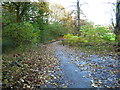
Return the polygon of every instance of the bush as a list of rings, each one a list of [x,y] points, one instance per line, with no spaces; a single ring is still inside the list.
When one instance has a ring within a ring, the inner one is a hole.
[[[71,45],[75,45],[81,43],[82,44],[83,43],[87,43],[89,41],[85,40],[86,39],[78,36],[75,36],[71,34],[66,34],[68,35],[64,35],[64,39],[66,39],[65,42],[66,43],[70,44]]]
[[[115,41],[115,34],[111,33],[106,33],[106,34],[99,36],[103,39],[109,41]]]
[[[6,39],[6,37],[10,38],[9,37],[14,41],[15,46],[18,46],[22,44],[27,44],[32,43],[32,40],[35,39],[34,33],[33,32],[34,28],[33,28],[32,24],[31,24],[28,22],[24,23],[14,23],[10,24],[7,26],[3,28],[3,39]]]
[[[53,39],[57,39],[57,38],[62,36],[66,34],[67,34],[67,30],[65,30],[65,29],[60,23],[56,22],[52,23],[54,24],[49,24],[45,26],[44,30],[42,32],[41,37],[42,37],[44,41],[49,41],[50,40],[51,41]]]
[[[13,48],[14,44],[15,43],[13,39],[9,38],[3,38],[2,41],[2,51],[4,54],[5,50],[6,50],[10,48]]]
[[[94,45],[92,46],[97,45],[101,45],[105,43],[108,43],[115,42],[115,34],[111,33],[112,32],[104,27],[99,27],[95,28],[92,24],[91,26],[89,23],[83,26],[81,26],[81,31],[80,29],[81,36],[77,37],[79,36],[74,36],[71,34],[64,35],[64,37],[66,40],[67,38],[66,43],[73,45],[77,44],[80,45],[91,45],[89,46]]]
[[[74,35],[70,34],[67,34],[66,36],[65,34],[63,38],[65,39],[69,39]]]

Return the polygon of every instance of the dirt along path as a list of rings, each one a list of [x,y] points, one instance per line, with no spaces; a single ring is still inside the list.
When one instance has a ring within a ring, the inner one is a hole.
[[[68,48],[68,46],[65,46],[57,44],[57,42],[55,42],[50,45],[50,46],[53,50],[54,49],[56,57],[57,57],[60,62],[60,67],[62,74],[61,72],[62,77],[61,81],[58,81],[64,83],[64,85],[68,88],[92,88],[96,87],[101,88],[105,87],[109,88],[120,87],[119,78],[117,73],[119,72],[118,67],[118,60],[110,56],[106,56],[102,57],[98,55],[92,55],[84,53],[79,50]],[[59,70],[58,74],[60,72]]]

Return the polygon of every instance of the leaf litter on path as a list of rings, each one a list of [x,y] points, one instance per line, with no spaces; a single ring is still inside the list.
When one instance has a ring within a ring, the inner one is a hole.
[[[60,67],[60,62],[58,59],[58,57],[55,52],[56,49],[63,52],[63,53],[67,54],[68,57],[71,58],[72,62],[67,63],[72,63],[76,64],[79,67],[80,71],[80,72],[85,71],[89,72],[89,73],[88,77],[92,78],[91,85],[94,87],[109,87],[107,88],[114,87],[120,87],[120,82],[119,84],[120,79],[116,77],[119,71],[117,67],[118,63],[117,60],[113,59],[110,57],[102,57],[98,55],[92,55],[85,53],[84,53],[79,50],[78,49],[66,46],[64,46],[56,44],[48,44],[46,45],[41,45],[38,47],[34,49],[31,49],[24,53],[20,54],[18,54],[19,58],[16,56],[11,56],[3,55],[3,87],[9,89],[7,88],[16,89],[22,88],[26,89],[45,88],[57,88],[55,87],[67,88],[67,85],[72,83],[72,81],[64,81],[63,75],[64,76]],[[86,78],[86,76],[81,76],[84,78]],[[61,54],[57,54],[59,55],[64,56]],[[78,71],[79,70],[75,71],[78,72]]]
[[[26,89],[33,88],[38,88],[42,87],[44,88],[49,86],[50,84],[52,88],[53,86],[57,87],[60,86],[59,83],[53,83],[52,81],[54,80],[59,81],[59,78],[61,78],[61,75],[60,75],[56,72],[60,70],[59,65],[59,59],[58,61],[54,54],[54,50],[48,45],[40,45],[40,46],[34,49],[31,49],[24,53],[20,54],[21,58],[21,61],[16,63],[11,66],[11,63],[17,61],[18,58],[15,58],[13,54],[13,56],[9,56],[5,55],[3,57],[3,75],[4,73],[3,80],[3,88],[15,89],[22,88]],[[17,64],[20,64],[20,67],[17,66]],[[11,68],[8,68],[9,67]]]
[[[67,64],[72,63],[76,64],[79,67],[81,72],[84,71],[90,72],[89,73],[89,77],[93,78],[92,79],[92,83],[91,81],[93,87],[103,87],[112,88],[116,88],[120,87],[120,82],[119,84],[120,78],[118,77],[118,73],[120,73],[120,71],[118,67],[119,67],[119,63],[118,58],[114,57],[111,57],[115,55],[110,56],[104,55],[97,55],[93,53],[92,54],[88,53],[84,53],[77,49],[72,47],[66,46],[68,45],[63,46],[59,45],[54,45],[55,48],[56,46],[56,50],[62,51],[67,57],[71,59],[72,62],[67,62],[69,63]],[[83,78],[85,77],[84,75]]]

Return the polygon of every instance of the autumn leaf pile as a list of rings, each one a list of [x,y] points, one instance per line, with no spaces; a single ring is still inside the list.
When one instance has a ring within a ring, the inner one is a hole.
[[[59,61],[57,59],[54,55],[54,51],[48,46],[44,45],[40,45],[39,47],[32,49],[27,50],[27,52],[19,54],[18,53],[10,56],[4,55],[3,56],[3,64],[2,69],[3,77],[3,88],[12,89],[20,89],[24,88],[27,89],[38,88],[42,85],[47,86],[47,84],[49,84],[52,79],[56,79],[59,78],[60,75],[59,75],[55,77],[54,74],[55,72],[60,70],[58,64],[59,66]]]

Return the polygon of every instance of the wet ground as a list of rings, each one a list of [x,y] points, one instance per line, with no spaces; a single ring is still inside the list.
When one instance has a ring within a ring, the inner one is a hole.
[[[120,87],[119,79],[118,74],[119,70],[118,65],[118,59],[116,59],[111,56],[103,56],[92,54],[88,54],[78,51],[80,50],[75,50],[70,48],[67,46],[65,46],[57,44],[57,42],[53,42],[51,46],[55,51],[56,56],[60,62],[60,68],[61,70],[56,73],[62,74],[61,75],[61,79],[57,80],[59,81],[53,81],[62,84],[57,87],[62,87],[61,85],[67,86],[65,87],[68,88],[90,88],[94,87],[101,88],[105,87],[109,88],[112,87],[112,88],[116,87]],[[52,87],[51,85],[50,87]]]

